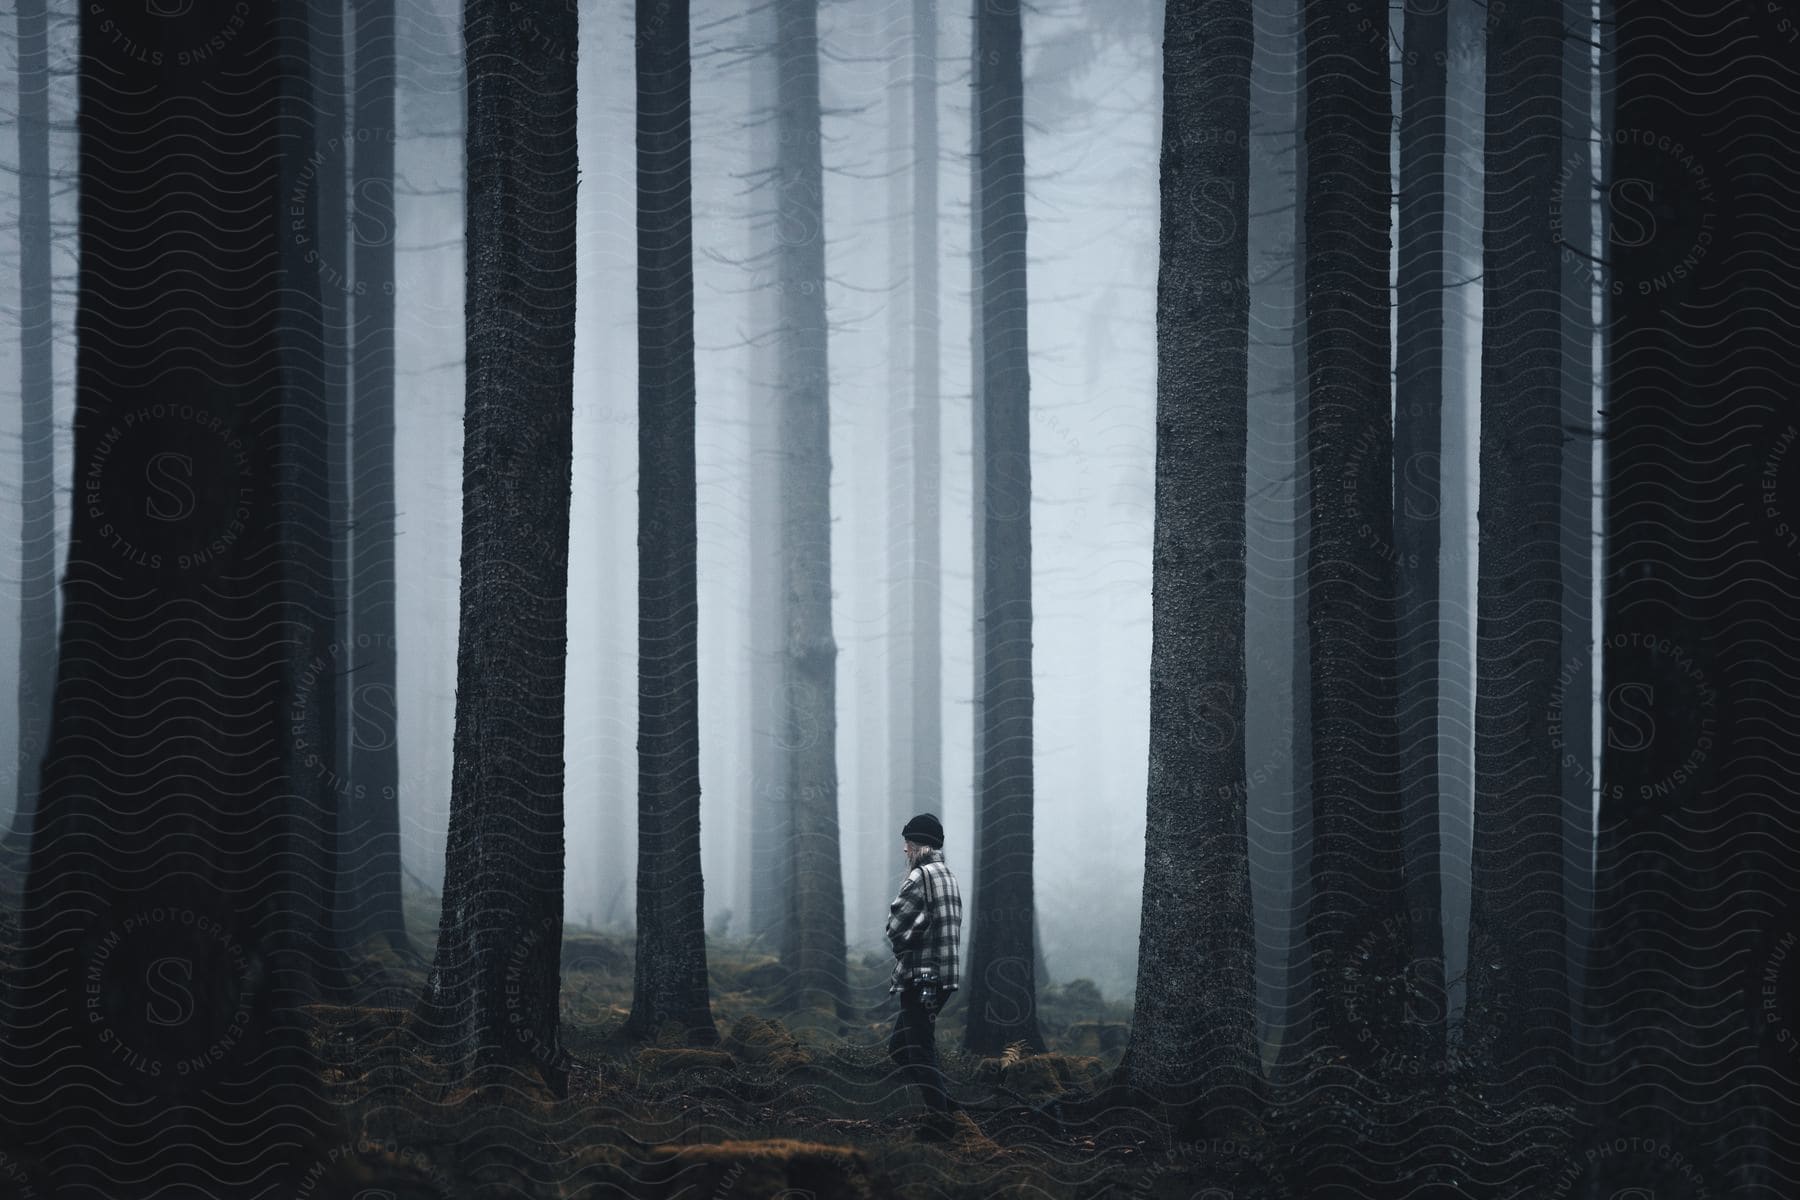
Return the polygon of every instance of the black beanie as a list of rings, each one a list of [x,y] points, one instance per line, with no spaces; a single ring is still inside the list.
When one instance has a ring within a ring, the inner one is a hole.
[[[912,818],[902,830],[904,840],[940,849],[944,841],[942,827],[936,816],[930,813],[923,813]]]

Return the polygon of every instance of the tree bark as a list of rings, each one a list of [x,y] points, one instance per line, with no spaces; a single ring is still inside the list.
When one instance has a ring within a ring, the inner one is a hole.
[[[830,526],[830,437],[818,41],[818,0],[776,0],[777,110],[780,130],[776,172],[779,306],[782,333],[780,415],[782,571],[788,617],[782,663],[783,699],[780,737],[786,754],[787,853],[792,857],[792,877],[781,957],[790,977],[784,1003],[798,1008],[828,1003],[843,1013],[848,997],[836,764],[836,646],[832,634]]]
[[[1593,514],[1595,429],[1593,356],[1597,327],[1594,309],[1600,268],[1593,260],[1595,139],[1598,133],[1591,109],[1597,82],[1592,41],[1601,37],[1585,0],[1569,0],[1569,26],[1592,36],[1563,38],[1561,161],[1558,168],[1557,238],[1561,273],[1563,458],[1561,480],[1561,662],[1558,670],[1552,746],[1558,756],[1563,800],[1565,856],[1563,894],[1569,929],[1567,967],[1571,1000],[1566,1007],[1575,1039],[1570,1052],[1584,1040],[1579,1030],[1587,937],[1592,924],[1592,830],[1596,783],[1592,760],[1594,723],[1591,703],[1595,666],[1593,657],[1594,541],[1598,532]]]
[[[974,902],[970,919],[966,1048],[990,1056],[1021,1039],[1035,1051],[1045,1048],[1036,1015],[1036,961],[1033,895],[1033,741],[1029,381],[1021,14],[1017,4],[983,4],[976,7],[974,66],[974,219],[978,227],[977,340],[980,344],[979,447],[974,469],[980,474],[977,612],[981,638],[976,705],[979,723]]]
[[[987,579],[986,476],[986,347],[983,336],[983,224],[975,207],[981,195],[983,163],[976,150],[980,144],[979,126],[973,109],[971,114],[968,194],[971,198],[969,339],[970,371],[970,505],[971,585],[970,589],[971,639],[970,715],[971,719],[971,844],[966,878],[961,881],[965,896],[965,939],[973,953],[974,908],[981,904],[980,849],[983,809],[986,728],[985,671],[989,633],[983,598]],[[981,52],[980,39],[971,42],[971,80],[975,77]]]
[[[1399,188],[1396,369],[1394,425],[1394,540],[1399,629],[1401,788],[1411,952],[1409,968],[1409,1022],[1417,1033],[1417,1050],[1434,1060],[1444,1052],[1446,1011],[1442,902],[1439,738],[1441,619],[1439,574],[1445,554],[1441,546],[1441,428],[1443,404],[1447,110],[1447,0],[1406,0],[1403,17],[1402,99],[1399,132]]]
[[[748,636],[751,739],[751,856],[756,865],[750,880],[749,930],[765,946],[783,946],[794,859],[788,849],[787,758],[779,727],[783,707],[782,660],[787,617],[785,589],[781,573],[781,485],[783,461],[779,442],[779,325],[770,315],[778,306],[779,239],[775,235],[780,199],[776,182],[778,138],[784,122],[777,109],[773,12],[766,9],[748,14],[752,52],[748,63],[751,171],[769,180],[770,208],[753,212],[747,257],[752,267],[745,327],[750,330],[748,396],[750,563]]]
[[[166,15],[95,6],[81,8],[80,245],[76,337],[75,487],[53,715],[21,920],[24,963],[14,1001],[33,1019],[33,1037],[0,1048],[9,1103],[55,1194],[132,1195],[151,1161],[161,1187],[237,1195],[297,1182],[296,1149],[320,1136],[328,1120],[302,1014],[331,968],[329,849],[336,804],[307,757],[328,738],[329,706],[303,704],[303,677],[331,638],[319,277],[303,256],[315,233],[304,197],[315,139],[309,66],[311,10],[215,4]],[[170,156],[189,165],[170,177]]]
[[[16,805],[4,850],[7,857],[27,853],[36,810],[42,758],[48,741],[57,657],[54,401],[49,168],[49,100],[48,15],[45,0],[22,0],[16,7],[18,88],[20,400],[20,590]]]
[[[574,335],[577,27],[573,7],[550,5],[523,16],[501,0],[468,0],[464,13],[468,72],[467,343],[461,598],[452,790],[442,917],[436,955],[418,1010],[423,1030],[460,1076],[487,1066],[534,1070],[558,1093],[566,1086],[567,1059],[559,1044],[558,1006],[563,890],[564,697]]]
[[[636,950],[633,1005],[625,1030],[636,1037],[654,1036],[665,1021],[676,1021],[687,1040],[706,1045],[718,1042],[709,1001],[700,843],[699,712],[694,339],[689,20],[687,0],[636,3],[639,413],[639,792]]]
[[[936,9],[931,0],[912,0],[910,52],[899,60],[901,81],[892,87],[897,126],[910,130],[910,165],[895,174],[894,268],[905,276],[894,348],[896,362],[905,361],[893,399],[891,469],[898,478],[890,488],[893,634],[891,638],[890,707],[891,787],[881,862],[891,862],[901,828],[915,813],[932,812],[943,818],[941,690],[939,380],[938,154]]]
[[[1296,496],[1293,346],[1296,195],[1294,185],[1294,0],[1260,7],[1251,58],[1248,253],[1247,461],[1245,511],[1246,811],[1258,813],[1266,834],[1250,844],[1250,872],[1257,943],[1257,1034],[1265,1067],[1291,1035],[1284,1012],[1288,952],[1293,940],[1290,882],[1293,872],[1295,799],[1304,792],[1295,781],[1296,725],[1293,714],[1295,654],[1295,512]]]
[[[1403,878],[1404,833],[1398,793],[1397,708],[1392,529],[1392,450],[1388,370],[1389,136],[1390,122],[1386,6],[1328,0],[1307,0],[1303,7],[1305,291],[1304,401],[1310,500],[1307,576],[1313,799],[1307,949],[1312,956],[1313,1062],[1339,1057],[1363,1071],[1411,1054],[1404,981],[1413,943]]]
[[[1636,1136],[1685,1155],[1715,1194],[1777,1189],[1800,1165],[1784,1124],[1798,1077],[1792,1014],[1800,1011],[1794,859],[1800,826],[1800,752],[1787,732],[1796,706],[1800,627],[1795,620],[1797,456],[1793,385],[1800,363],[1789,324],[1800,286],[1789,204],[1798,179],[1789,144],[1800,76],[1788,51],[1796,27],[1778,8],[1749,5],[1725,15],[1617,3],[1616,102],[1606,194],[1606,509],[1601,787],[1597,853],[1597,909],[1587,993],[1598,1016],[1592,1109],[1596,1137]],[[1594,1179],[1600,1196],[1647,1185],[1642,1155],[1603,1162]]]
[[[315,768],[326,776],[338,808],[338,838],[333,851],[337,873],[333,911],[340,942],[347,951],[357,944],[351,923],[354,877],[347,870],[347,831],[354,818],[351,777],[350,580],[348,325],[350,316],[348,213],[350,179],[346,119],[349,61],[345,52],[344,5],[336,0],[312,0],[316,27],[311,67],[321,151],[311,182],[310,208],[316,228],[316,258],[323,325],[321,397],[326,421],[330,527],[329,557],[333,613],[331,645],[334,651],[321,660],[311,684],[321,703],[329,705],[328,741]]]
[[[352,533],[354,544],[348,700],[351,795],[347,797],[346,827],[353,868],[354,937],[383,936],[395,949],[410,951],[401,904],[397,713],[396,536],[394,377],[395,346],[394,183],[396,16],[394,0],[354,4],[355,67],[352,220],[354,307]]]
[[[1305,1078],[1305,1053],[1317,1023],[1314,977],[1318,966],[1307,939],[1307,922],[1311,909],[1312,804],[1311,639],[1308,588],[1311,536],[1312,475],[1308,455],[1306,304],[1307,253],[1305,183],[1308,174],[1302,133],[1306,108],[1306,82],[1302,62],[1305,21],[1305,0],[1292,0],[1290,33],[1287,42],[1294,63],[1292,216],[1293,276],[1290,335],[1294,473],[1293,538],[1290,554],[1293,641],[1289,685],[1294,736],[1293,761],[1293,798],[1287,906],[1288,942],[1283,974],[1285,1023],[1274,1057],[1273,1082],[1284,1088]]]
[[[1249,303],[1249,79],[1254,30],[1250,0],[1174,0],[1168,7],[1164,39],[1160,262],[1157,317],[1158,373],[1157,460],[1146,851],[1136,1001],[1120,1076],[1162,1100],[1188,1135],[1212,1119],[1220,1132],[1247,1113],[1258,1068],[1254,1048],[1255,970],[1246,816],[1245,517]]]
[[[1561,153],[1561,0],[1526,0],[1490,14],[1488,25],[1483,345],[1482,350],[1474,838],[1464,1043],[1496,1086],[1531,1090],[1552,1084],[1568,1047],[1569,1003],[1562,882],[1564,823],[1561,765],[1550,715],[1558,704],[1561,614],[1562,326],[1559,246],[1543,214],[1556,211]]]

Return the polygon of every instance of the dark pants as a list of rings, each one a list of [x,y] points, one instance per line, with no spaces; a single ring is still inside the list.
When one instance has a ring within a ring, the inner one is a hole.
[[[931,1112],[949,1112],[949,1101],[935,1046],[935,1013],[922,1004],[915,989],[905,987],[900,994],[900,1008],[889,1043],[888,1055],[901,1069],[902,1077],[920,1088],[926,1106]]]

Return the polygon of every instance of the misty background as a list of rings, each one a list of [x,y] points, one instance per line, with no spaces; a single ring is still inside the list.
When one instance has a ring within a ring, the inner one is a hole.
[[[1095,980],[1107,995],[1131,999],[1145,851],[1162,6],[1149,0],[1031,5],[1024,13],[1034,632],[1036,897],[1039,930],[1051,981]],[[897,829],[890,827],[889,597],[904,582],[892,563],[892,423],[910,384],[906,229],[914,219],[907,178],[918,153],[935,153],[939,165],[941,502],[945,858],[960,873],[972,865],[968,18],[940,11],[937,33],[938,146],[914,146],[907,111],[909,0],[837,0],[821,6],[840,828],[850,953],[882,952],[885,910],[903,874]],[[629,6],[580,0],[580,190],[566,759],[566,921],[630,929],[636,892],[636,469],[635,100]],[[755,8],[697,1],[692,15],[702,849],[709,931],[746,936],[751,859],[751,733],[775,717],[750,701],[750,416],[772,401],[755,374],[758,339],[768,335],[772,264],[755,261],[756,225],[772,208],[765,162],[768,113],[752,67],[765,51]],[[462,473],[463,197],[460,3],[457,0],[400,0],[398,138],[393,203],[397,244],[398,693],[403,861],[414,885],[441,888],[451,771]],[[1263,1020],[1275,1025],[1292,919],[1292,820],[1308,786],[1293,684],[1305,643],[1296,639],[1294,320],[1294,113],[1298,93],[1294,0],[1260,4],[1252,80],[1246,780]],[[1477,489],[1484,10],[1475,0],[1451,0],[1449,275],[1441,479],[1466,482],[1444,495],[1441,700],[1446,976],[1461,972],[1472,796],[1474,498]],[[70,497],[76,189],[73,8],[52,5],[52,189],[59,567],[65,554]],[[18,337],[0,338],[0,531],[18,528]],[[11,41],[0,55],[0,263],[17,264],[16,90]],[[5,532],[6,586],[0,586],[0,672],[12,679],[19,659],[17,540]],[[0,689],[0,820],[9,819],[21,756],[11,689]],[[16,330],[17,270],[0,270],[0,303]]]

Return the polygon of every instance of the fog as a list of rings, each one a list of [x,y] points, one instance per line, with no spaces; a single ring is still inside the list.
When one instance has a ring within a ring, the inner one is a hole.
[[[1109,996],[1131,997],[1137,957],[1148,739],[1161,6],[1148,0],[1029,7],[1024,18],[1034,611],[1036,906],[1051,980],[1094,979]],[[848,947],[854,955],[882,948],[881,924],[903,866],[893,825],[889,728],[895,413],[908,389],[910,169],[918,151],[904,116],[909,2],[826,3],[820,12],[828,276],[838,773]],[[637,678],[634,92],[631,15],[626,6],[581,0],[578,316],[568,619],[566,920],[630,927],[634,897]],[[773,209],[755,72],[766,53],[759,11],[719,2],[695,4],[693,63],[702,831],[708,929],[749,934],[751,738],[772,713],[750,692],[751,417],[771,402],[755,348],[768,340],[770,264],[760,254]],[[402,0],[394,211],[397,245],[399,689],[397,697],[404,866],[416,885],[441,886],[450,795],[461,507],[463,346],[461,7],[452,0]],[[1289,883],[1296,797],[1305,797],[1305,745],[1295,743],[1294,0],[1259,5],[1253,83],[1247,731],[1245,731],[1263,1019],[1275,1021],[1295,899]],[[1441,479],[1467,482],[1444,500],[1442,703],[1447,972],[1454,979],[1467,912],[1481,177],[1480,8],[1471,0],[1453,2],[1452,178],[1447,182],[1451,274]],[[938,55],[943,801],[947,859],[960,871],[972,861],[971,667],[969,27],[966,15],[939,15]],[[73,27],[66,5],[52,18],[58,536],[67,534],[72,420],[75,237]],[[0,139],[0,263],[17,262],[16,140]],[[0,591],[0,675],[17,671],[20,566],[9,534],[9,569]],[[16,403],[0,406],[0,527],[16,528]],[[0,390],[18,399],[18,338],[0,339]],[[10,811],[23,748],[5,754],[0,809]],[[16,747],[18,714],[0,704],[0,746]],[[16,314],[17,270],[0,272],[0,302]],[[9,58],[0,96],[15,94]]]

